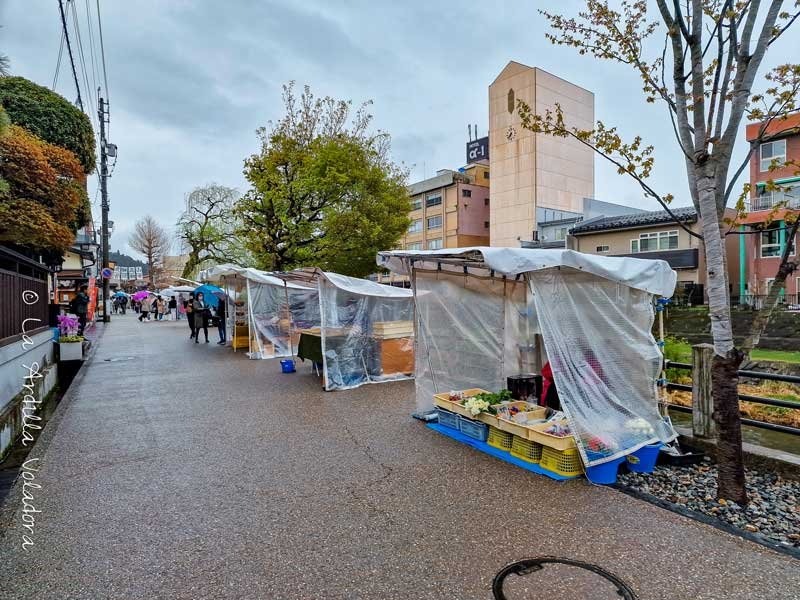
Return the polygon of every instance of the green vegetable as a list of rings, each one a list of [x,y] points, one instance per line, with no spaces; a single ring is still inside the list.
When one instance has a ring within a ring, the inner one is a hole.
[[[505,389],[497,393],[480,393],[473,397],[476,399],[486,401],[490,406],[490,412],[495,412],[492,407],[495,405],[512,400],[512,396],[510,390]]]
[[[58,341],[61,343],[84,342],[84,337],[77,335],[71,335],[69,336],[60,336]]]

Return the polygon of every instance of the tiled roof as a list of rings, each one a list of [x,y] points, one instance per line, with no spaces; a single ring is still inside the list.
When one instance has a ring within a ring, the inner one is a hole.
[[[571,234],[576,235],[599,231],[613,230],[634,228],[665,223],[676,222],[666,211],[651,211],[640,213],[600,218],[587,220],[572,228]],[[694,207],[677,207],[670,210],[681,222],[688,223],[697,222],[697,213]]]

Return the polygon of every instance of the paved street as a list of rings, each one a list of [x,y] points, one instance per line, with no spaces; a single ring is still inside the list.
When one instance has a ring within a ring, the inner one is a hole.
[[[558,483],[494,460],[435,433],[408,417],[413,407],[413,382],[368,386],[352,391],[324,393],[308,366],[298,362],[298,374],[282,375],[277,361],[251,361],[215,344],[189,344],[187,323],[138,323],[131,314],[116,318],[100,337],[94,356],[46,432],[47,447],[33,452],[41,458],[34,503],[37,509],[33,547],[22,552],[19,513],[1,542],[0,595],[3,599],[274,599],[341,598],[488,599],[493,575],[508,562],[529,556],[556,555],[594,562],[624,578],[643,599],[797,599],[800,588],[799,562],[610,490],[579,481]],[[8,501],[19,506],[19,487]]]

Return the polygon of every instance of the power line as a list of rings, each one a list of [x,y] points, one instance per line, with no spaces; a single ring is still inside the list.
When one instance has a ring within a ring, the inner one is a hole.
[[[62,32],[61,39],[55,72],[53,82],[51,88],[54,92],[55,90],[58,79],[62,59],[64,44],[64,39],[65,39],[63,31]]]
[[[96,0],[96,8],[100,45],[102,66],[105,90],[106,106],[108,108],[109,101],[110,97],[107,74],[104,46],[102,27],[100,13],[100,5],[99,0]],[[110,120],[109,118],[108,131],[110,134]]]
[[[94,90],[98,89],[97,80],[97,63],[95,57],[95,46],[93,30],[91,20],[89,0],[85,0],[87,26],[90,50],[90,57],[92,69],[92,81]]]
[[[97,121],[95,116],[95,105],[90,82],[83,49],[82,40],[79,29],[79,21],[75,4],[75,0],[71,0],[73,23],[78,50],[78,54],[80,61],[84,83],[85,83],[90,110],[89,115],[95,125],[97,125]]]
[[[63,32],[67,47],[71,66],[75,85],[76,85],[78,107],[85,112],[81,96],[81,92],[74,59],[68,33],[68,29],[63,5],[63,0],[59,0],[59,7],[63,30]]]

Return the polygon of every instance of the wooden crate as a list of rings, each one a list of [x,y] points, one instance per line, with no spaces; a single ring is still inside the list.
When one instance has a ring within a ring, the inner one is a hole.
[[[529,427],[503,418],[498,418],[499,423],[498,428],[509,433],[516,435],[523,438],[528,439],[528,431]],[[527,412],[530,418],[538,419],[546,417],[547,411],[547,407],[539,407]]]
[[[449,393],[434,394],[434,405],[458,414],[466,418],[478,421],[497,427],[498,420],[495,416],[485,413],[474,416],[464,407],[457,403],[449,401]],[[461,391],[467,398],[482,393],[490,393],[485,390],[478,388],[474,388]]]
[[[402,374],[414,374],[414,362],[413,343],[411,339],[407,337],[401,337],[394,339],[381,339],[380,344],[381,366],[383,375]]]
[[[577,446],[572,436],[562,437],[558,437],[543,432],[550,424],[544,423],[535,425],[525,428],[527,433],[526,438],[551,448],[562,451],[578,447]]]
[[[373,333],[376,338],[383,339],[390,339],[398,337],[413,337],[413,321],[387,321],[385,322],[377,322],[373,324]]]

